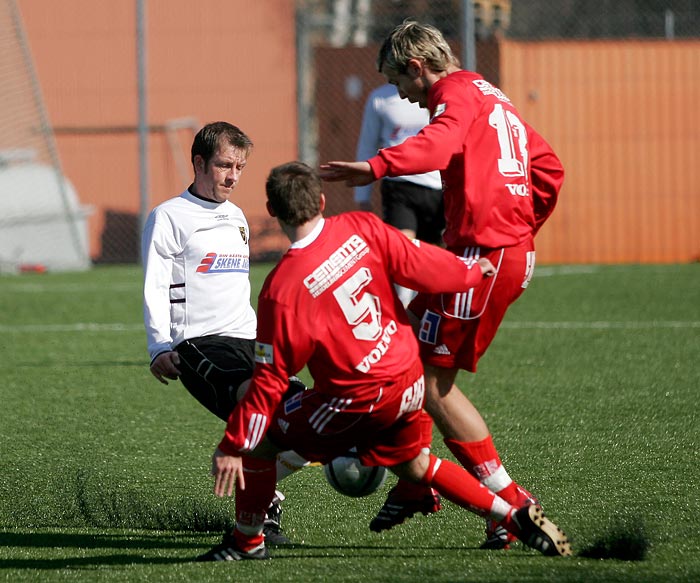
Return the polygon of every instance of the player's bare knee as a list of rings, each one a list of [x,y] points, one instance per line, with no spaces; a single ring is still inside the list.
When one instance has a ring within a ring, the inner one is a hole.
[[[415,483],[420,483],[427,471],[429,466],[429,455],[425,452],[421,452],[417,457],[407,462],[393,466],[389,469],[400,478]]]

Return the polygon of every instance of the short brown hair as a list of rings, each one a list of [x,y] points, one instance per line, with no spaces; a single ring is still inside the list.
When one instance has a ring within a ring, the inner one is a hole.
[[[319,175],[309,166],[301,162],[293,161],[275,167],[271,170],[266,182],[266,193],[271,209],[279,220],[291,226],[299,226],[307,222],[321,212],[321,202],[322,184]]]
[[[227,122],[220,121],[207,124],[199,130],[194,139],[191,149],[191,159],[193,166],[195,157],[198,155],[202,157],[206,165],[217,150],[222,142],[224,142],[244,152],[246,157],[249,155],[253,147],[253,142],[244,132],[237,127]]]

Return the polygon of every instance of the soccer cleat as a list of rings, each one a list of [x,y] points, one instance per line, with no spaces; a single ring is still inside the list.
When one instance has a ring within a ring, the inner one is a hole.
[[[199,562],[206,561],[227,561],[250,560],[265,560],[270,558],[268,551],[264,542],[249,551],[244,551],[238,548],[234,538],[231,534],[225,534],[221,543],[215,546],[207,552],[200,555],[195,560]]]
[[[518,539],[510,533],[502,526],[495,521],[487,518],[486,523],[486,539],[479,548],[485,550],[493,550],[510,549],[510,543]]]
[[[291,540],[282,532],[281,525],[281,514],[282,516],[281,500],[284,498],[280,492],[276,492],[276,495],[267,511],[263,529],[263,535],[267,544],[276,545],[283,545],[292,544]]]
[[[510,533],[496,521],[490,519],[486,519],[486,539],[479,548],[485,550],[506,550],[510,548],[510,544],[518,539],[514,535]],[[518,500],[515,506],[520,507],[528,505],[539,504],[537,498],[524,488],[518,485],[516,489]]]
[[[408,518],[419,512],[426,516],[441,510],[441,499],[437,491],[431,488],[422,498],[418,499],[403,498],[402,496],[396,493],[396,486],[390,490],[390,491],[384,504],[376,516],[370,523],[369,527],[371,531],[378,532],[390,529],[402,523]]]
[[[529,505],[521,508],[512,514],[513,521],[518,528],[517,536],[523,543],[547,556],[572,556],[572,550],[568,538],[562,530],[545,516],[540,505]]]

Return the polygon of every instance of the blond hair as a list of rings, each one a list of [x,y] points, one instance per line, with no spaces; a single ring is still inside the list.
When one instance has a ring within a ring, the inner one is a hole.
[[[446,71],[451,66],[459,66],[459,61],[455,56],[442,34],[437,28],[411,20],[407,20],[393,29],[380,48],[377,60],[377,68],[380,73],[393,73],[402,74],[406,72],[408,61],[413,58],[422,60],[428,68],[436,72]]]

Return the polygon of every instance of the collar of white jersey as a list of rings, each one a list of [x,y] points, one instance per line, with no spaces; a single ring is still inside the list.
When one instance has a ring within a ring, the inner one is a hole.
[[[325,218],[321,218],[317,224],[311,232],[307,235],[301,239],[291,244],[290,249],[305,248],[316,240],[320,234],[323,228],[325,222]]]

